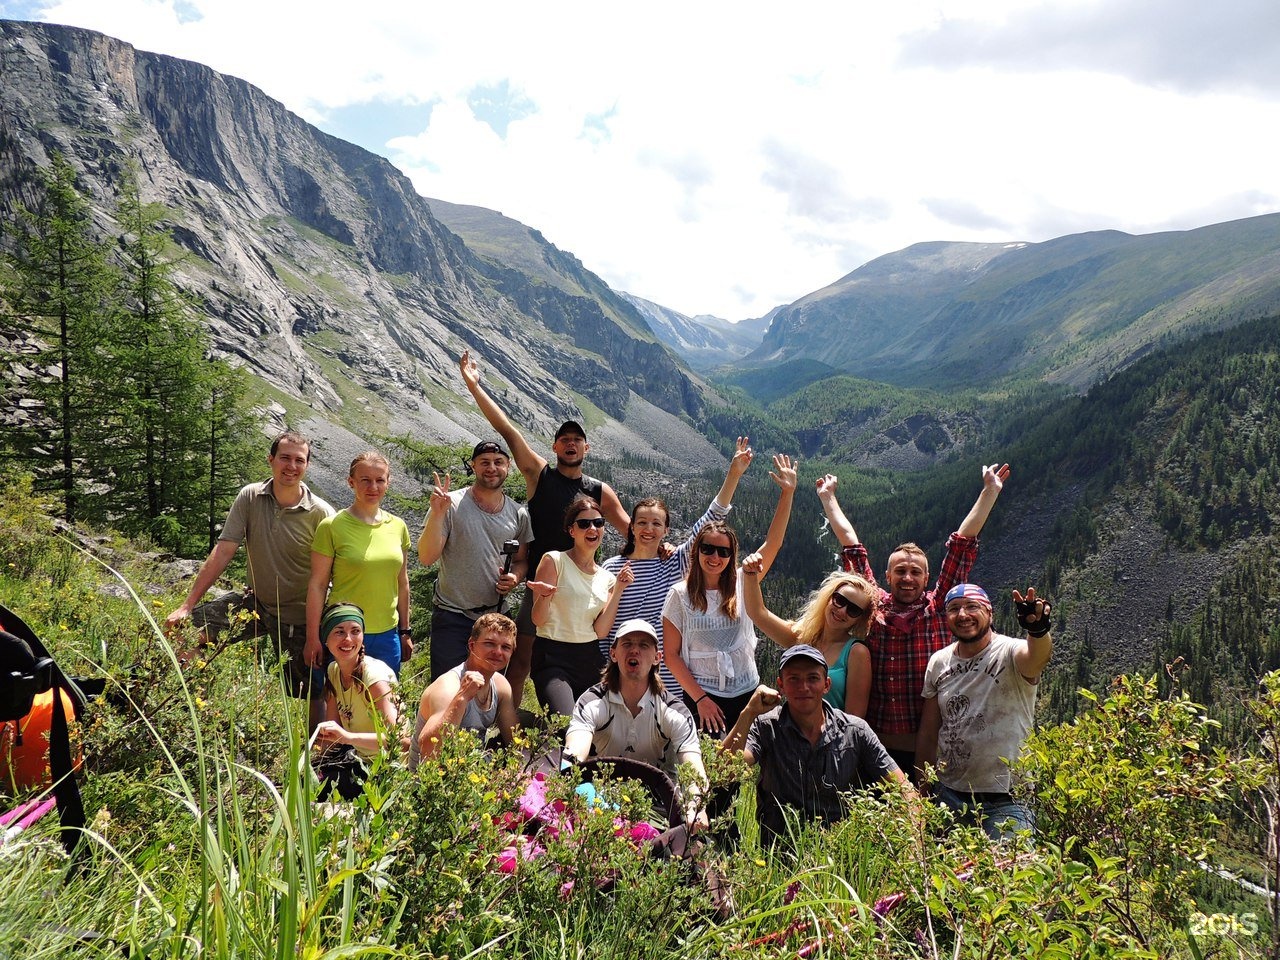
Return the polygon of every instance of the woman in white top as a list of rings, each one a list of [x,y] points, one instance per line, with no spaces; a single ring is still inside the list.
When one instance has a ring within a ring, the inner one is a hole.
[[[738,541],[734,530],[718,520],[703,527],[694,540],[695,562],[691,564],[687,578],[670,589],[663,614],[664,660],[683,688],[685,701],[703,731],[719,739],[731,728],[760,681],[755,662],[756,641],[753,626],[741,605],[742,575],[737,565]],[[796,472],[789,456],[775,454],[771,477],[780,489],[779,500],[765,540],[759,551],[765,571],[771,565],[785,536],[796,485]]]
[[[574,542],[568,551],[548,551],[539,563],[535,577],[526,583],[535,598],[530,615],[537,630],[531,673],[540,705],[559,715],[571,716],[578,697],[600,679],[604,661],[597,641],[612,630],[621,594],[634,579],[629,565],[624,565],[615,576],[596,564],[595,554],[602,541],[606,521],[598,503],[589,497],[580,496],[571,502],[565,513],[565,528]]]

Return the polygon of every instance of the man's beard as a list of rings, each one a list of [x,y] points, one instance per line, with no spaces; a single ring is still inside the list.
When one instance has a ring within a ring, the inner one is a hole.
[[[956,635],[955,639],[962,644],[975,644],[980,642],[991,633],[991,627],[990,625],[973,637],[961,637]]]

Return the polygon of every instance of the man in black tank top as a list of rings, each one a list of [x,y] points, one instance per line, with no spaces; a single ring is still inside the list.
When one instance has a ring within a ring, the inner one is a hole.
[[[554,466],[537,453],[480,384],[480,369],[467,350],[460,359],[461,376],[481,412],[506,443],[517,466],[526,479],[527,501],[534,537],[529,550],[529,570],[534,571],[542,557],[548,550],[567,550],[573,544],[563,527],[565,509],[581,492],[600,503],[602,515],[625,537],[631,520],[615,492],[608,484],[583,474],[583,463],[589,448],[582,425],[574,420],[565,421],[557,430],[552,448],[555,458]],[[518,704],[530,669],[535,632],[530,615],[533,595],[527,590],[517,617],[517,648],[506,673]]]

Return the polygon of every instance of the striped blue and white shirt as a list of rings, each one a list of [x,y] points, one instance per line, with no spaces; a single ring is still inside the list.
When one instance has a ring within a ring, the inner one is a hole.
[[[686,577],[694,538],[709,521],[726,519],[732,508],[713,500],[704,514],[695,522],[686,540],[666,559],[637,560],[620,556],[611,557],[603,562],[604,569],[615,575],[629,559],[635,579],[621,595],[611,634],[600,642],[603,655],[608,658],[612,641],[618,626],[633,618],[642,618],[654,627],[659,639],[659,651],[661,655],[663,629],[662,616],[666,598],[671,587]],[[677,697],[683,694],[681,687],[664,663],[660,663],[660,676],[666,689]]]

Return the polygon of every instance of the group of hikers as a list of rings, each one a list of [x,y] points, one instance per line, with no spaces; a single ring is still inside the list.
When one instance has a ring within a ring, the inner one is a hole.
[[[474,483],[451,491],[448,475],[435,475],[417,556],[423,565],[439,564],[431,617],[430,678],[405,746],[411,768],[434,756],[451,727],[513,743],[527,679],[545,711],[569,717],[562,762],[618,757],[650,763],[675,778],[683,763],[698,781],[679,784],[689,832],[707,825],[701,733],[758,767],[757,814],[764,842],[785,837],[788,819],[834,821],[845,815],[848,792],[884,783],[926,793],[995,838],[1032,828],[1031,812],[1011,794],[1010,767],[1030,729],[1038,680],[1051,655],[1050,604],[1032,588],[1011,594],[1024,637],[997,634],[990,597],[967,578],[977,556],[979,534],[1009,475],[1009,465],[984,466],[979,498],[947,542],[942,568],[931,587],[927,555],[911,542],[890,553],[882,589],[859,537],[837,501],[837,477],[820,477],[815,489],[843,553],[841,567],[824,578],[793,621],[768,609],[763,583],[783,544],[797,485],[796,467],[786,454],[772,457],[778,502],[763,542],[743,557],[729,517],[738,483],[755,458],[747,437],[738,438],[721,487],[684,542],[669,544],[670,514],[661,498],[641,499],[628,514],[612,487],[583,473],[589,446],[582,424],[568,419],[555,431],[551,461],[536,452],[482,385],[479,367],[466,352],[459,364],[462,381],[498,437],[476,444],[469,463]],[[348,474],[353,503],[337,512],[303,483],[312,451],[306,437],[286,431],[270,447],[271,479],[242,488],[185,601],[165,619],[169,629],[190,618],[209,644],[256,636],[275,639],[290,694],[308,700],[317,750],[346,745],[365,758],[403,746],[397,677],[415,649],[409,622],[409,530],[381,506],[390,482],[390,463],[375,451],[356,456]],[[249,590],[200,603],[244,543]],[[756,630],[783,649],[775,687],[763,683],[757,667]],[[515,502],[503,489],[513,462],[526,479],[527,503]],[[596,561],[608,524],[626,539],[619,556]],[[523,600],[510,617],[502,612],[508,594],[523,582]]]

